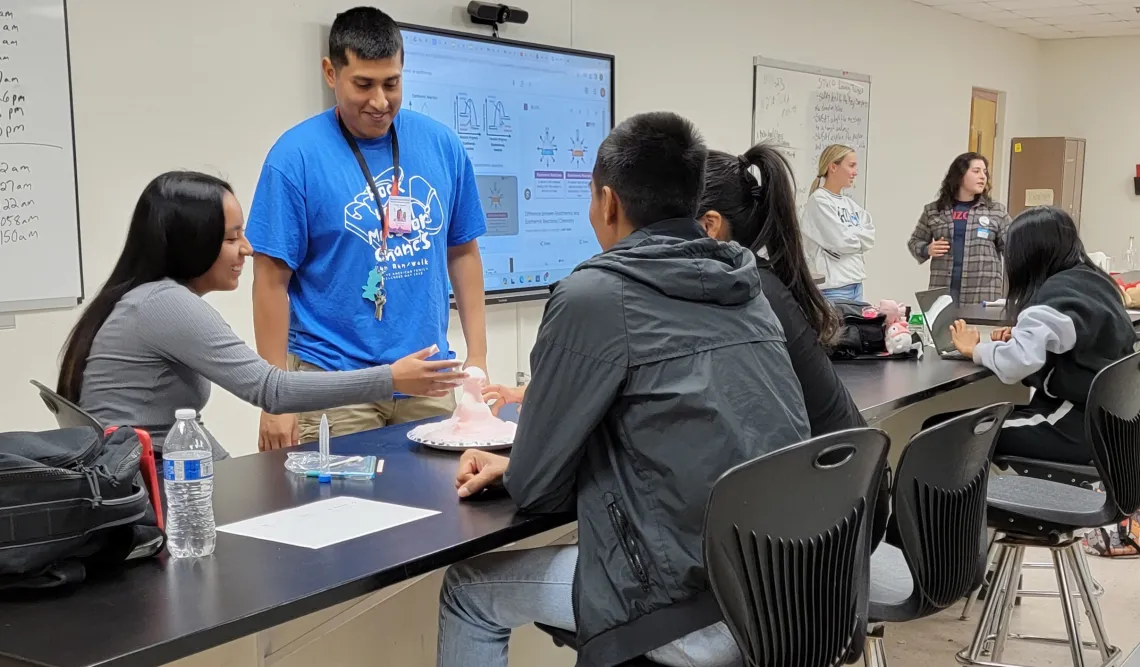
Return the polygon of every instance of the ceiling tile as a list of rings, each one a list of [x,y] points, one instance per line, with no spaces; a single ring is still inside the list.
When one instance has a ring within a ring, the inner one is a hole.
[[[1140,35],[1140,0],[913,0],[918,3],[1003,29],[1041,39],[1054,39],[1126,35]]]
[[[1038,7],[1015,10],[1012,10],[1019,15],[1031,18],[1038,18],[1081,15],[1103,14],[1104,13],[1094,7],[1086,5],[1073,5],[1075,6],[1051,7]]]
[[[1121,36],[1140,36],[1140,27],[1131,27],[1117,23],[1118,24],[1095,24],[1091,26],[1080,26],[1080,29],[1072,31],[1072,37],[1098,37]]]
[[[1078,0],[992,0],[990,4],[1001,9],[1014,10],[1032,9],[1046,7],[1070,7],[1088,3],[1083,3]]]
[[[1087,15],[1056,17],[1048,17],[1037,19],[1043,23],[1058,26],[1064,28],[1068,26],[1102,23],[1119,23],[1119,21],[1110,15],[1098,14],[1096,15]]]

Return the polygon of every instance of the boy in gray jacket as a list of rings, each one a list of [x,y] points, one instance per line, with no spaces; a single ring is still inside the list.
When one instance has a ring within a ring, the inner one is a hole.
[[[609,667],[643,654],[665,665],[734,665],[741,660],[709,588],[702,560],[703,512],[713,484],[730,467],[811,437],[801,391],[786,350],[782,330],[762,291],[754,253],[743,247],[707,238],[695,218],[703,186],[707,150],[689,121],[668,112],[634,116],[618,126],[600,146],[593,174],[590,220],[603,250],[554,287],[531,356],[533,379],[526,392],[511,458],[473,451],[464,455],[457,481],[460,497],[469,497],[500,481],[523,512],[578,512],[579,545],[486,554],[450,568],[442,589],[438,665],[505,667],[510,629],[536,621],[578,632],[580,666]]]

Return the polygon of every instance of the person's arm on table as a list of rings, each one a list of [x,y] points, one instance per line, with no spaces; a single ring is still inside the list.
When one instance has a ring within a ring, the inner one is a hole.
[[[1077,335],[1073,320],[1067,315],[1048,306],[1032,306],[1021,313],[1015,326],[1010,330],[1006,341],[981,341],[977,330],[959,319],[951,328],[952,339],[958,351],[991,370],[1004,384],[1016,384],[1044,367],[1048,353],[1062,354],[1073,349]]]
[[[465,149],[457,143],[455,147],[457,165],[456,196],[453,203],[448,230],[447,268],[467,349],[467,357],[464,367],[477,366],[489,377],[487,366],[487,344],[483,266],[477,239],[486,233],[486,220],[476,182],[473,167]]]

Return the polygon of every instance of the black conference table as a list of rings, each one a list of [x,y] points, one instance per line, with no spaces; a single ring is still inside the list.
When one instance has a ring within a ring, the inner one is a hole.
[[[332,441],[333,454],[376,454],[385,460],[384,471],[371,482],[338,481],[323,486],[284,471],[285,452],[262,453],[220,462],[215,470],[215,509],[218,526],[334,496],[347,495],[440,511],[437,515],[317,550],[219,533],[215,555],[198,561],[175,561],[164,556],[128,567],[112,575],[88,581],[73,591],[0,599],[0,666],[93,667],[159,665],[250,635],[468,558],[573,522],[570,515],[527,516],[518,514],[509,499],[503,497],[460,502],[454,490],[457,455],[419,447],[406,439],[407,425],[347,436]],[[943,360],[929,354],[920,361],[848,362],[836,366],[858,405],[869,420],[989,376],[990,372],[968,362]]]
[[[958,306],[959,316],[968,323],[980,326],[1011,326],[1015,323],[1008,315],[1004,307],[984,306],[980,304]],[[1140,326],[1140,310],[1128,310],[1134,327]]]

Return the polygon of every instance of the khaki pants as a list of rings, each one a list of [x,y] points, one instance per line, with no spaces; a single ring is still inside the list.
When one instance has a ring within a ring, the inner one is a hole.
[[[397,400],[393,399],[366,404],[345,406],[322,411],[302,413],[298,415],[301,444],[318,441],[319,426],[322,413],[328,416],[330,436],[334,437],[441,416],[451,415],[456,407],[455,398],[452,394],[444,398],[410,397]],[[288,371],[325,372],[318,367],[301,360],[291,353],[288,358]]]

